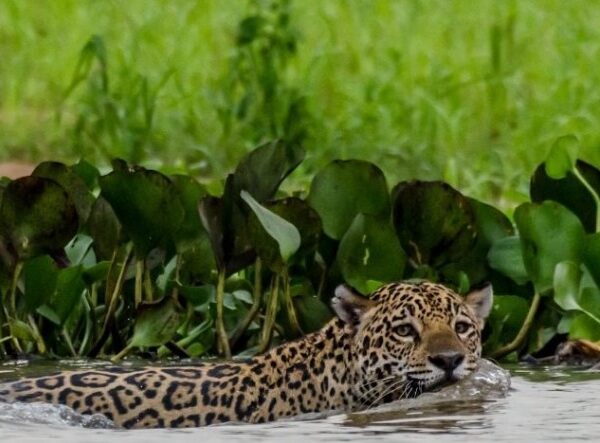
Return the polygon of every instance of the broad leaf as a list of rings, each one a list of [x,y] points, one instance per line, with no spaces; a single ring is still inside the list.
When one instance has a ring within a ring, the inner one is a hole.
[[[393,190],[393,207],[392,212],[394,225],[402,246],[413,262],[419,265],[429,265],[436,267],[457,261],[466,256],[473,248],[476,237],[475,217],[469,200],[444,182],[431,182],[413,181],[399,183]]]
[[[28,312],[33,312],[40,306],[45,303],[49,303],[55,291],[59,272],[55,262],[48,255],[43,255],[26,261],[23,268],[24,294],[25,305]]]
[[[160,172],[140,168],[133,170],[117,168],[112,172],[100,178],[101,195],[109,202],[127,234],[133,241],[136,253],[140,257],[145,257],[152,249],[165,244],[166,241],[172,239],[173,234],[180,225],[184,217],[184,210],[180,201],[170,180]]]
[[[83,226],[89,215],[94,202],[94,198],[88,187],[82,178],[71,168],[61,163],[60,162],[41,162],[34,170],[31,175],[54,180],[64,188],[69,195],[77,210],[80,222]]]
[[[581,262],[583,254],[584,238],[584,231],[580,221],[574,214],[560,204],[551,201],[547,201],[540,204],[524,203],[516,209],[514,216],[518,229],[519,229],[525,267],[538,292],[543,293],[552,288],[555,267],[559,262],[566,261]]]
[[[297,251],[300,246],[301,242],[300,234],[297,228],[293,224],[262,206],[246,191],[241,191],[241,197],[250,207],[260,222],[265,231],[276,241],[279,247],[279,253],[284,262],[287,262],[292,255]]]
[[[93,239],[93,248],[98,259],[103,260],[110,260],[114,252],[123,241],[123,237],[122,226],[113,209],[106,199],[99,196],[93,204],[87,225],[87,230]]]
[[[300,248],[288,259],[288,264],[301,261],[304,257],[314,257],[320,236],[322,226],[319,216],[314,209],[301,199],[293,197],[267,202],[263,206],[270,211],[286,220],[294,225],[300,234],[301,240]],[[248,226],[254,247],[265,264],[275,272],[279,272],[284,264],[282,260],[277,241],[266,232],[258,218],[253,214],[248,221]]]
[[[579,142],[576,136],[570,134],[570,135],[561,136],[555,141],[545,162],[545,169],[548,176],[554,179],[559,179],[563,178],[574,168],[579,149]]]
[[[83,270],[81,265],[77,265],[69,268],[61,269],[58,275],[55,292],[50,301],[49,305],[57,315],[60,320],[61,325],[64,324],[71,313],[79,303],[80,298],[85,288],[85,284],[83,280]]]
[[[171,340],[175,334],[180,323],[181,317],[175,302],[171,297],[166,297],[158,301],[151,303],[142,303],[139,307],[135,322],[133,336],[129,344],[130,347],[134,346],[137,347],[160,346]]]
[[[465,282],[467,289],[473,284],[489,280],[490,271],[488,265],[487,257],[491,247],[495,243],[514,234],[514,229],[512,224],[508,218],[499,210],[489,205],[470,198],[467,198],[473,210],[476,229],[476,236],[475,243],[469,252],[462,258],[445,266],[440,270],[445,280],[459,284],[462,275],[468,277],[469,282]]]
[[[281,140],[277,140],[261,145],[246,155],[239,163],[233,175],[233,194],[237,198],[242,190],[249,192],[257,201],[261,203],[274,197],[281,183],[304,159],[305,152],[298,144],[291,144]]]
[[[253,262],[256,255],[249,237],[246,214],[239,206],[243,204],[247,213],[251,213],[238,194],[234,194],[236,188],[234,177],[231,173],[226,180],[224,193],[221,198],[210,196],[203,197],[198,206],[199,213],[202,224],[208,235],[218,269],[230,274],[244,268]]]
[[[573,262],[565,261],[557,264],[555,269],[553,281],[554,291],[554,300],[560,307],[566,310],[576,310],[581,309],[578,302],[580,291],[580,285],[582,276],[582,272],[579,265]]]
[[[56,251],[64,247],[77,231],[78,223],[77,211],[68,193],[54,180],[33,176],[18,179],[10,182],[4,190],[0,210],[0,236],[10,243],[20,259],[25,259],[45,253]]]
[[[545,164],[541,164],[536,170],[531,178],[530,189],[531,200],[536,203],[540,203],[546,200],[552,200],[562,204],[578,216],[582,223],[588,233],[594,233],[596,230],[596,216],[598,208],[593,196],[585,186],[572,172],[568,172],[565,177],[558,179],[551,178],[546,172]],[[600,170],[588,163],[578,160],[576,166],[579,172],[596,192],[600,194]]]
[[[171,178],[175,192],[176,192],[182,204],[184,215],[183,219],[173,234],[177,250],[180,253],[192,246],[195,241],[208,236],[203,226],[198,213],[198,205],[202,197],[206,196],[206,189],[192,177],[181,175],[174,175]]]
[[[574,340],[578,339],[582,339],[596,341],[600,340],[600,328],[598,322],[584,313],[576,314],[570,323],[569,330],[569,338]]]
[[[358,214],[341,240],[337,256],[337,260],[345,280],[362,292],[368,292],[368,280],[375,280],[381,282],[390,282],[402,279],[406,260],[406,256],[394,231],[390,224],[388,219],[379,219],[373,216]]]
[[[307,200],[312,207],[316,209],[322,219],[324,232],[333,239],[340,240],[358,213],[385,216],[389,213],[390,203],[386,180],[381,170],[376,166],[368,162],[356,160],[335,160],[322,169],[313,179]]]
[[[301,329],[306,333],[308,333],[316,331],[323,327],[333,316],[332,310],[322,301],[317,296],[303,295],[293,297],[294,306],[298,316]]]
[[[491,351],[502,345],[511,341],[518,333],[523,323],[529,309],[529,302],[524,298],[512,295],[495,295],[493,307],[486,322],[486,328],[491,332],[485,343],[485,352]]]

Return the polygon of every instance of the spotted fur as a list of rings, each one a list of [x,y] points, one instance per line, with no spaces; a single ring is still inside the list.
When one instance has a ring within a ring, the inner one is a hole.
[[[441,285],[421,282],[386,284],[366,299],[344,286],[338,288],[332,304],[338,316],[318,331],[244,362],[210,363],[179,367],[156,367],[129,370],[117,367],[63,372],[43,377],[23,379],[0,386],[0,400],[65,404],[83,414],[103,414],[120,426],[127,428],[158,427],[193,427],[233,421],[259,423],[304,413],[337,410],[359,410],[401,398],[414,396],[465,376],[476,368],[481,349],[480,333],[491,303],[491,289],[484,289],[463,298]]]

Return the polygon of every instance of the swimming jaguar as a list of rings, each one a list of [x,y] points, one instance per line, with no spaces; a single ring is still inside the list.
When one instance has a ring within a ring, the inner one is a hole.
[[[119,426],[126,428],[159,427],[193,427],[233,421],[260,423],[303,413],[329,411],[356,411],[403,398],[413,397],[464,377],[476,369],[481,350],[481,331],[492,304],[492,291],[490,286],[472,292],[463,298],[444,286],[427,282],[401,282],[384,285],[366,298],[344,284],[337,288],[331,303],[336,316],[320,330],[295,341],[276,347],[264,354],[242,362],[210,363],[176,367],[151,367],[140,369],[109,368],[67,371],[36,378],[26,378],[0,386],[0,401],[64,403],[82,414],[103,414]]]

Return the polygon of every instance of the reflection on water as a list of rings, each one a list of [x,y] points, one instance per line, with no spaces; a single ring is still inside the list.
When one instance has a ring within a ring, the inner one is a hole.
[[[287,442],[338,441],[361,442],[366,441],[439,442],[492,441],[569,441],[577,439],[596,439],[600,432],[600,373],[562,368],[535,368],[516,366],[509,368],[513,380],[508,377],[507,372],[487,362],[483,362],[480,371],[461,383],[417,398],[386,405],[362,413],[332,415],[328,417],[307,417],[261,425],[225,425],[183,430],[148,430],[128,431],[110,428],[110,422],[102,417],[83,417],[64,407],[35,404],[0,404],[0,440],[18,443],[48,441],[60,441],[94,443],[164,442],[197,442],[268,441]],[[51,372],[60,368],[89,366],[90,362],[70,362],[53,363],[0,365],[0,380],[19,376]],[[94,365],[105,364],[97,361]]]

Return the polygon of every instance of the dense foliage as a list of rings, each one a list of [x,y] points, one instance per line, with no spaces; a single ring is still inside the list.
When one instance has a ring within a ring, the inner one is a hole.
[[[390,188],[382,171],[374,164],[356,160],[334,160],[315,175],[308,192],[282,193],[279,185],[304,159],[304,151],[298,144],[276,141],[262,145],[246,156],[223,182],[201,184],[191,176],[165,174],[114,159],[112,170],[103,174],[84,160],[70,167],[56,162],[42,162],[29,177],[3,181],[0,190],[0,294],[0,354],[5,357],[29,353],[60,356],[122,356],[133,351],[168,356],[251,355],[279,342],[316,330],[330,318],[329,300],[336,285],[345,280],[365,293],[385,282],[408,278],[423,278],[446,283],[463,293],[482,282],[493,282],[497,296],[486,331],[485,353],[496,357],[539,350],[554,337],[600,338],[600,170],[576,158],[577,140],[570,136],[558,138],[547,161],[538,167],[531,180],[531,201],[515,208],[514,222],[494,207],[463,195],[445,183],[434,181],[401,182]]]

